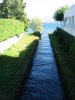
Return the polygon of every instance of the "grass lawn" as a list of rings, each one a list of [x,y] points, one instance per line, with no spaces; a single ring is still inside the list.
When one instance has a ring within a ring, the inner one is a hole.
[[[67,100],[75,100],[75,60],[72,56],[72,55],[69,54],[64,48],[63,46],[62,48],[62,45],[59,41],[56,35],[54,34],[50,34],[52,35],[49,35],[53,49],[54,49],[55,54],[58,65],[59,74],[62,81],[62,82],[64,89],[64,90]]]
[[[0,54],[0,100],[14,100],[14,99],[18,92],[21,84],[23,80],[23,78],[24,80],[27,74],[26,71],[27,73],[27,68],[31,66],[28,65],[30,65],[34,54],[37,46],[38,44],[39,38],[37,36],[29,35],[25,35],[20,41],[12,46],[2,54]]]

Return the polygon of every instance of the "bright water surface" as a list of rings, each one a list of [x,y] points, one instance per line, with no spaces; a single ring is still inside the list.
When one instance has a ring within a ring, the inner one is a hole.
[[[25,88],[23,89],[23,93],[21,97],[21,100],[63,100],[63,94],[60,82],[58,75],[57,68],[54,58],[53,52],[52,49],[48,35],[49,34],[43,33],[42,32],[42,36],[38,46],[37,51],[34,58],[33,63],[33,65],[31,73],[29,76],[29,77],[25,85]]]
[[[47,22],[43,23],[43,32],[48,33],[53,32],[57,27],[61,27],[61,24],[60,23],[52,22]],[[33,31],[29,26],[27,33],[32,33]]]

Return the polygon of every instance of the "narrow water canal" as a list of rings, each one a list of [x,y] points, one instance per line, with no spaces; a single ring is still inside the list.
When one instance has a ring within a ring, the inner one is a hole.
[[[48,35],[48,34],[43,33],[41,37],[41,39],[38,46],[37,51],[34,58],[33,63],[33,65],[31,73],[25,85],[25,88],[24,88],[22,96],[21,95],[21,100],[63,100],[63,94],[60,82],[58,75],[57,69],[53,54],[52,49]]]

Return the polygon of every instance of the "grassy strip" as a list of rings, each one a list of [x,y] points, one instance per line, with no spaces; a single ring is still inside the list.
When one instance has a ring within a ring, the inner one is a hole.
[[[71,57],[73,56],[68,53],[70,52],[68,52],[63,48],[61,43],[59,42],[59,38],[54,34],[49,35],[50,37],[51,43],[53,47],[55,54],[57,62],[59,66],[58,68],[60,75],[60,77],[62,81],[65,93],[67,99],[70,100],[75,100],[75,60]]]
[[[26,78],[27,72],[27,70],[29,66],[29,64],[31,64],[32,59],[35,52],[35,50],[37,46],[39,38],[35,36],[25,35],[22,39],[22,40],[18,42],[18,43],[14,45],[10,48],[3,53],[5,54],[0,54],[0,100],[14,100],[17,93],[18,93],[22,80]]]
[[[58,29],[54,32],[58,38],[59,42],[61,43],[63,48],[67,50],[69,53],[70,54],[74,57],[75,57],[75,37],[61,29],[62,28],[56,28]]]
[[[19,20],[9,19],[0,19],[0,41],[1,41],[5,40],[11,37],[19,34],[24,32],[24,27],[25,27],[23,22],[17,21]],[[15,30],[16,30],[16,31],[15,32]]]

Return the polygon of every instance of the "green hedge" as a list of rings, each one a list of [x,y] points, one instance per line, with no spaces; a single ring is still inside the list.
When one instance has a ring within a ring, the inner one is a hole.
[[[0,41],[2,41],[6,39],[19,34],[23,32],[24,32],[24,23],[17,20],[11,19],[0,19]]]
[[[66,49],[70,54],[75,55],[75,37],[71,35],[63,30],[59,28],[58,27],[56,31],[55,32],[55,33],[58,38],[59,42],[60,42],[62,47]]]

